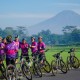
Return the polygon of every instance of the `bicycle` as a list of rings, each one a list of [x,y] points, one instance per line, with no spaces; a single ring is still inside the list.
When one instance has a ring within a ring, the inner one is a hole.
[[[79,68],[79,61],[77,57],[76,58],[74,51],[75,53],[75,49],[73,48],[72,47],[68,53],[70,54],[67,58],[67,67],[68,71],[71,67],[72,70],[72,67],[76,69]]]
[[[30,68],[31,67],[29,67],[27,62],[29,62],[24,58],[27,58],[27,56],[22,56],[22,59],[20,60],[21,61],[16,63],[16,68],[18,63],[20,65],[18,69],[17,70],[17,74],[19,77],[21,73],[23,73],[21,74],[27,78],[25,79],[32,80],[32,74]],[[20,57],[21,57],[21,56],[20,55]]]
[[[61,56],[61,53],[65,50],[63,50],[58,53],[53,55],[53,56],[55,59],[56,60],[52,60],[51,64],[52,74],[55,76],[58,70],[58,69],[62,71],[63,73],[67,73],[67,69],[66,65]]]
[[[6,68],[6,74],[7,80],[17,80],[17,70],[15,65],[13,64],[11,64],[11,60],[14,60],[15,62],[15,59],[11,59],[10,62],[10,63]]]
[[[38,57],[39,55],[42,60],[39,59],[38,61],[41,68],[41,70],[42,68],[45,72],[50,73],[51,69],[51,67],[49,63],[46,58],[45,54],[44,53],[41,57],[40,54],[42,53],[38,52],[37,51]],[[48,50],[45,50],[46,53],[49,49],[46,49]]]
[[[33,55],[31,59],[32,65],[31,67],[34,74],[35,75],[41,77],[42,77],[42,72],[40,67],[38,63],[38,58],[36,54],[34,57]]]

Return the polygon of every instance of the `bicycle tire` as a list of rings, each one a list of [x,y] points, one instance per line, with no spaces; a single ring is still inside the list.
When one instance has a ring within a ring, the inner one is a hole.
[[[6,74],[7,80],[17,80],[17,71],[16,73],[17,70],[15,66],[11,64],[7,66]],[[11,72],[8,71],[12,70],[11,71]],[[14,75],[13,73],[14,71]],[[13,78],[13,76],[14,76],[14,77]],[[13,79],[14,78],[16,79]]]
[[[70,57],[68,55],[67,60],[67,70],[70,70],[70,68],[72,65],[70,63]]]
[[[60,60],[61,71],[64,73],[67,73],[67,67],[64,61],[62,60]]]
[[[57,70],[56,65],[57,65],[55,61],[56,60],[52,60],[51,65],[51,70],[53,75],[55,76],[57,74]]]
[[[25,64],[23,64],[22,67],[22,71],[24,75],[25,75],[28,80],[32,80],[32,74],[29,67]],[[28,73],[29,73],[29,74],[28,75]]]
[[[37,76],[42,77],[42,72],[40,66],[39,67],[38,63],[33,63],[33,68],[34,74],[37,74]]]
[[[43,64],[43,69],[48,73],[50,73],[51,69],[51,67],[48,61],[46,59]]]
[[[73,63],[72,67],[76,69],[80,68],[79,67],[79,62],[78,58],[74,56],[74,60],[75,60]],[[77,63],[76,65],[74,64]],[[76,61],[76,62],[75,63],[75,61]]]

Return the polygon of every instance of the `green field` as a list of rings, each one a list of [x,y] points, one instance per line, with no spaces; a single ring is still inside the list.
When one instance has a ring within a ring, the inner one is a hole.
[[[62,53],[61,54],[61,55],[64,61],[66,62],[67,56],[69,56],[68,50],[69,52],[70,48],[75,48],[75,53],[76,57],[80,60],[80,47],[70,46],[59,46],[55,47],[57,46],[51,47],[50,48],[49,46],[45,48],[50,50],[44,54],[46,54],[46,57],[50,64],[51,62],[54,58],[53,59],[52,55],[57,53],[61,51],[62,50],[66,50]],[[29,49],[29,54],[31,54],[31,51]],[[19,54],[21,54],[21,51],[19,51]]]
[[[68,50],[69,52],[70,48],[75,48],[75,52],[76,58],[77,56],[80,61],[80,47],[70,46],[66,46],[64,47],[54,47],[50,48],[52,47],[46,47],[50,49],[47,53],[46,51],[46,57],[49,62],[51,62],[54,58],[53,59],[52,55],[57,53],[61,51],[62,50],[66,50],[62,53],[61,54],[61,55],[65,62],[67,58],[67,56],[69,56]]]

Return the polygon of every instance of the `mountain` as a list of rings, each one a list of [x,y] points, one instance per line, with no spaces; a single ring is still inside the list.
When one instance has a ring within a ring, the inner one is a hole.
[[[69,10],[65,10],[61,12],[60,13],[53,17],[38,24],[28,27],[28,30],[30,35],[35,34],[36,34],[42,30],[47,30],[48,29],[53,33],[58,34],[62,34],[62,31],[63,27],[68,26],[80,26],[80,15],[73,11]]]

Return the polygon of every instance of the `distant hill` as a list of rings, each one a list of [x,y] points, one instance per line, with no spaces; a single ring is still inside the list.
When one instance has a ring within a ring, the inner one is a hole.
[[[36,34],[42,30],[47,30],[47,29],[51,30],[52,33],[58,34],[62,34],[62,30],[64,26],[80,26],[80,15],[73,11],[69,10],[65,10],[61,12],[60,13],[53,17],[38,24],[28,27],[29,34],[31,35],[32,34]]]

